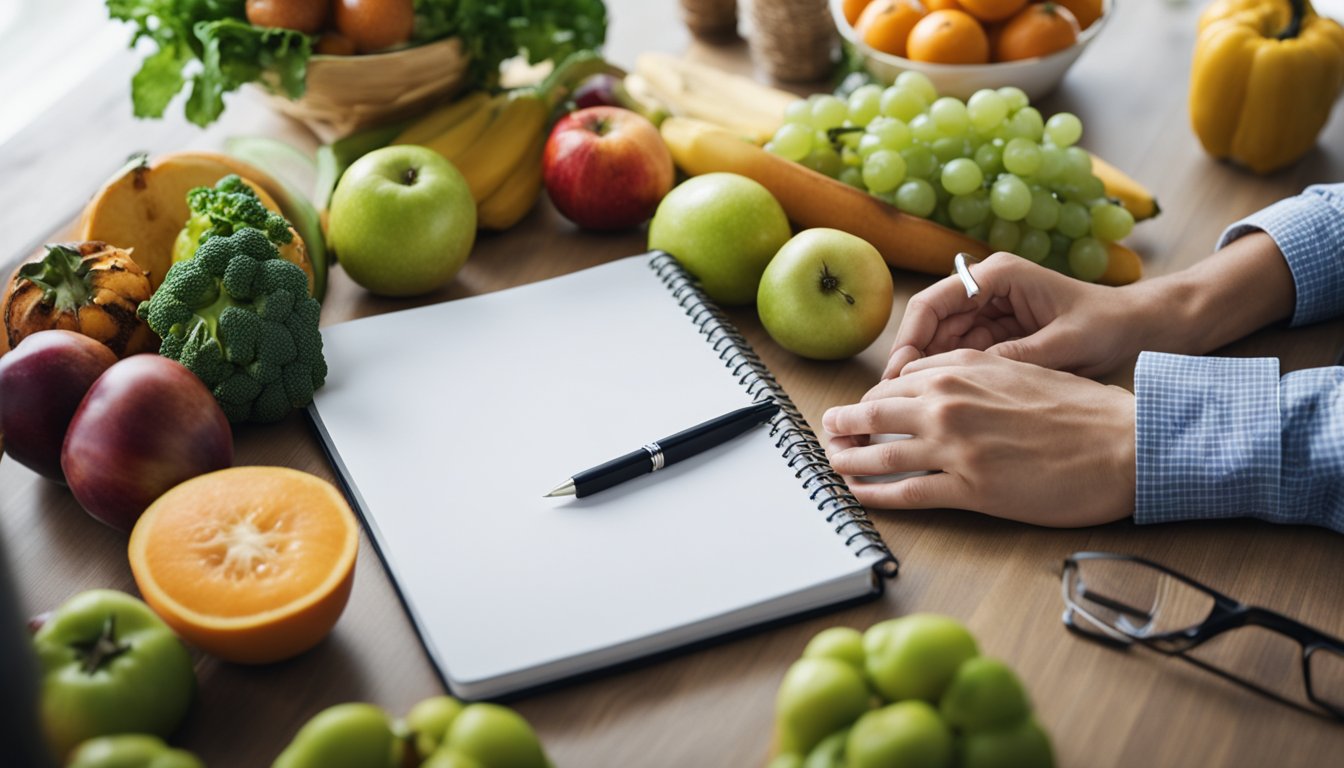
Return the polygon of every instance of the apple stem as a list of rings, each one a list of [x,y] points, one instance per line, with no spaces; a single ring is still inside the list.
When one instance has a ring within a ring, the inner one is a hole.
[[[130,650],[130,646],[117,641],[116,636],[115,624],[116,614],[108,615],[98,638],[91,641],[72,644],[82,658],[81,663],[81,670],[87,674],[92,675],[113,659]]]
[[[843,296],[847,303],[852,305],[856,302],[853,296],[839,288],[839,279],[829,272],[828,266],[823,261],[820,283],[820,287],[823,292],[833,291],[838,293]]]
[[[403,183],[408,186],[414,185],[418,177],[418,169],[411,167],[413,168],[407,168],[403,175]]]

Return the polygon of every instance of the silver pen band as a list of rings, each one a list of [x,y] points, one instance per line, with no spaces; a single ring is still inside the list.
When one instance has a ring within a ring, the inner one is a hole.
[[[656,441],[643,446],[643,448],[649,455],[652,462],[652,467],[651,472],[655,472],[661,469],[665,466],[665,458],[661,447]]]

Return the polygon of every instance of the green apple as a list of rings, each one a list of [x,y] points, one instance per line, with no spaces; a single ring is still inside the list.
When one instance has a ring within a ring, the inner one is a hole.
[[[962,663],[940,700],[940,710],[944,718],[953,726],[964,731],[982,730],[1014,723],[1026,717],[1031,708],[1025,689],[1014,671],[1000,660],[987,657],[974,657]]]
[[[803,658],[794,662],[785,674],[776,696],[776,724],[781,751],[804,754],[810,751],[825,737],[849,725],[869,707],[871,694],[860,672],[852,664],[833,658]]]
[[[953,735],[951,730],[929,703],[917,700],[898,702],[865,714],[852,726],[845,748],[845,755],[849,768],[885,768],[890,765],[904,768],[950,768],[953,763]]]
[[[881,335],[892,313],[893,281],[888,267],[877,249],[859,237],[835,229],[819,228],[804,230],[789,240],[769,263],[761,278],[756,301],[761,322],[771,337],[783,347],[801,356],[823,360],[845,359],[862,351]]]
[[[822,657],[838,659],[854,665],[859,671],[864,668],[863,634],[852,627],[835,626],[825,629],[812,638],[802,652],[804,658],[815,658]]]
[[[503,768],[548,768],[550,764],[534,731],[523,717],[510,708],[490,703],[475,703],[467,706],[452,719],[443,748],[474,760],[484,766]]]
[[[802,768],[846,768],[845,749],[847,744],[849,729],[847,728],[830,735],[817,744],[809,753],[802,764]]]
[[[669,252],[696,278],[707,295],[719,304],[727,306],[749,304],[757,298],[757,288],[767,264],[791,235],[787,217],[779,203],[767,189],[752,179],[730,173],[711,173],[689,179],[671,190],[660,203],[649,226],[649,248]]]
[[[349,167],[342,176],[331,199],[329,215],[329,242],[337,251],[340,263],[351,279],[373,293],[389,296],[410,296],[430,292],[450,282],[464,264],[474,243],[476,228],[476,206],[464,177],[451,163],[431,149],[414,145],[394,145],[369,152]]]
[[[966,733],[960,740],[960,760],[962,768],[1052,768],[1054,764],[1053,753],[1048,735],[1033,718],[1027,717],[1014,724],[1000,728]]]
[[[920,699],[929,702],[937,702],[963,662],[978,655],[977,643],[963,624],[948,616],[919,613],[881,622],[870,627],[864,634],[865,663],[869,679],[880,694],[888,700]]]

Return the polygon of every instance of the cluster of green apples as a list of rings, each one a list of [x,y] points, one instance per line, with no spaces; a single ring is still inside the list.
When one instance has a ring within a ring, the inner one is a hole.
[[[1033,715],[1029,698],[1018,676],[1003,661],[979,655],[977,643],[966,627],[954,618],[932,614],[913,614],[877,623],[864,632],[846,627],[832,627],[816,635],[783,677],[776,700],[775,756],[768,768],[1048,768],[1055,764],[1049,738]]]

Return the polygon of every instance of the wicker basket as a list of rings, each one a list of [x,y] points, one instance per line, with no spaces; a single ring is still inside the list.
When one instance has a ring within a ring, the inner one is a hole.
[[[364,128],[414,114],[430,103],[447,98],[461,89],[466,81],[468,58],[463,54],[461,41],[455,37],[388,53],[354,56],[314,55],[309,61],[305,94],[298,101],[268,92],[268,99],[277,111],[303,122],[325,143]]]

